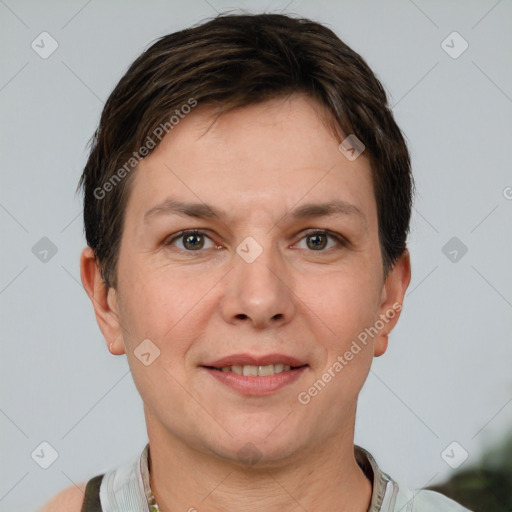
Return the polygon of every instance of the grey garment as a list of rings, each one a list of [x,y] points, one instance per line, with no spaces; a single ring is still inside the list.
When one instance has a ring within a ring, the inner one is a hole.
[[[400,485],[387,474],[381,471],[372,455],[367,451],[359,446],[355,445],[355,456],[358,463],[366,475],[373,483],[373,490],[371,503],[368,512],[472,512],[454,501],[439,493],[427,490],[421,490],[413,491],[402,485]]]
[[[412,491],[400,485],[379,469],[378,465],[370,453],[355,444],[355,454],[357,462],[365,474],[373,484],[373,489],[371,503],[368,512],[471,512],[455,502],[436,492],[424,490]],[[105,474],[100,487],[100,499],[103,512],[151,512],[158,511],[149,484],[149,442],[139,457]]]

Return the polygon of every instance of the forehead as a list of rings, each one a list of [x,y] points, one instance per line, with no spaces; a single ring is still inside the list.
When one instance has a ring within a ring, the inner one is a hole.
[[[138,218],[143,218],[150,208],[154,209],[170,198],[197,203],[206,203],[230,214],[234,207],[244,210],[246,216],[265,212],[277,218],[283,211],[304,203],[343,201],[362,211],[367,218],[376,214],[370,167],[364,154],[352,162],[338,149],[339,143],[319,113],[318,105],[311,99],[298,95],[240,108],[214,117],[214,108],[199,105],[194,111],[183,118],[163,139],[156,149],[137,166],[127,210]]]

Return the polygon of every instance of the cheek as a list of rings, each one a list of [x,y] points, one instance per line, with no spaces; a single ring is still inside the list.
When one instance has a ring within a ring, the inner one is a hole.
[[[161,345],[165,333],[171,331],[178,322],[180,318],[184,316],[187,305],[186,288],[177,286],[165,280],[155,278],[155,275],[134,267],[132,271],[123,275],[124,279],[120,280],[119,287],[122,298],[121,321],[124,328],[124,341],[133,349],[144,339],[149,338],[157,345]]]
[[[132,262],[131,272],[123,274],[124,280],[119,284],[122,288],[123,304],[121,311],[121,321],[124,328],[125,345],[133,351],[145,339],[151,339],[159,349],[161,361],[167,368],[178,368],[178,362],[183,362],[188,350],[201,334],[208,317],[215,305],[212,299],[212,290],[219,279],[219,275],[205,274],[198,276],[179,269],[137,267],[136,262]]]
[[[168,396],[181,397],[179,382],[184,382],[185,377],[183,363],[191,346],[197,337],[200,326],[193,308],[204,294],[190,289],[184,282],[173,280],[169,277],[165,280],[161,274],[134,271],[132,276],[123,282],[123,306],[120,312],[127,358],[135,384],[143,400],[154,410],[169,409]],[[155,394],[154,389],[162,389],[162,394]],[[176,397],[176,412],[181,402]]]
[[[359,268],[350,267],[346,269],[324,275],[318,275],[314,278],[307,276],[303,277],[297,294],[305,306],[314,312],[319,324],[329,333],[334,345],[343,346],[366,327],[372,324],[375,319],[380,301],[381,287],[378,280],[379,276],[375,275],[369,267]],[[307,315],[311,317],[311,312]]]

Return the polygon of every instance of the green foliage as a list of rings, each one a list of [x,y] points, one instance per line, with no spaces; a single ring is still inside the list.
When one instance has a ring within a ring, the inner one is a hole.
[[[452,478],[443,484],[429,487],[429,489],[442,493],[475,512],[512,512],[512,436],[501,445],[491,450],[483,456],[481,463],[476,467],[457,472]]]

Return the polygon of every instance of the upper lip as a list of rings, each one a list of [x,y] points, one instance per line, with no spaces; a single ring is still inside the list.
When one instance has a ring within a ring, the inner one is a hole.
[[[236,365],[263,366],[280,363],[289,365],[293,367],[298,367],[306,365],[308,364],[295,357],[277,353],[258,356],[245,353],[233,354],[203,365],[201,366],[206,366],[219,368]]]

